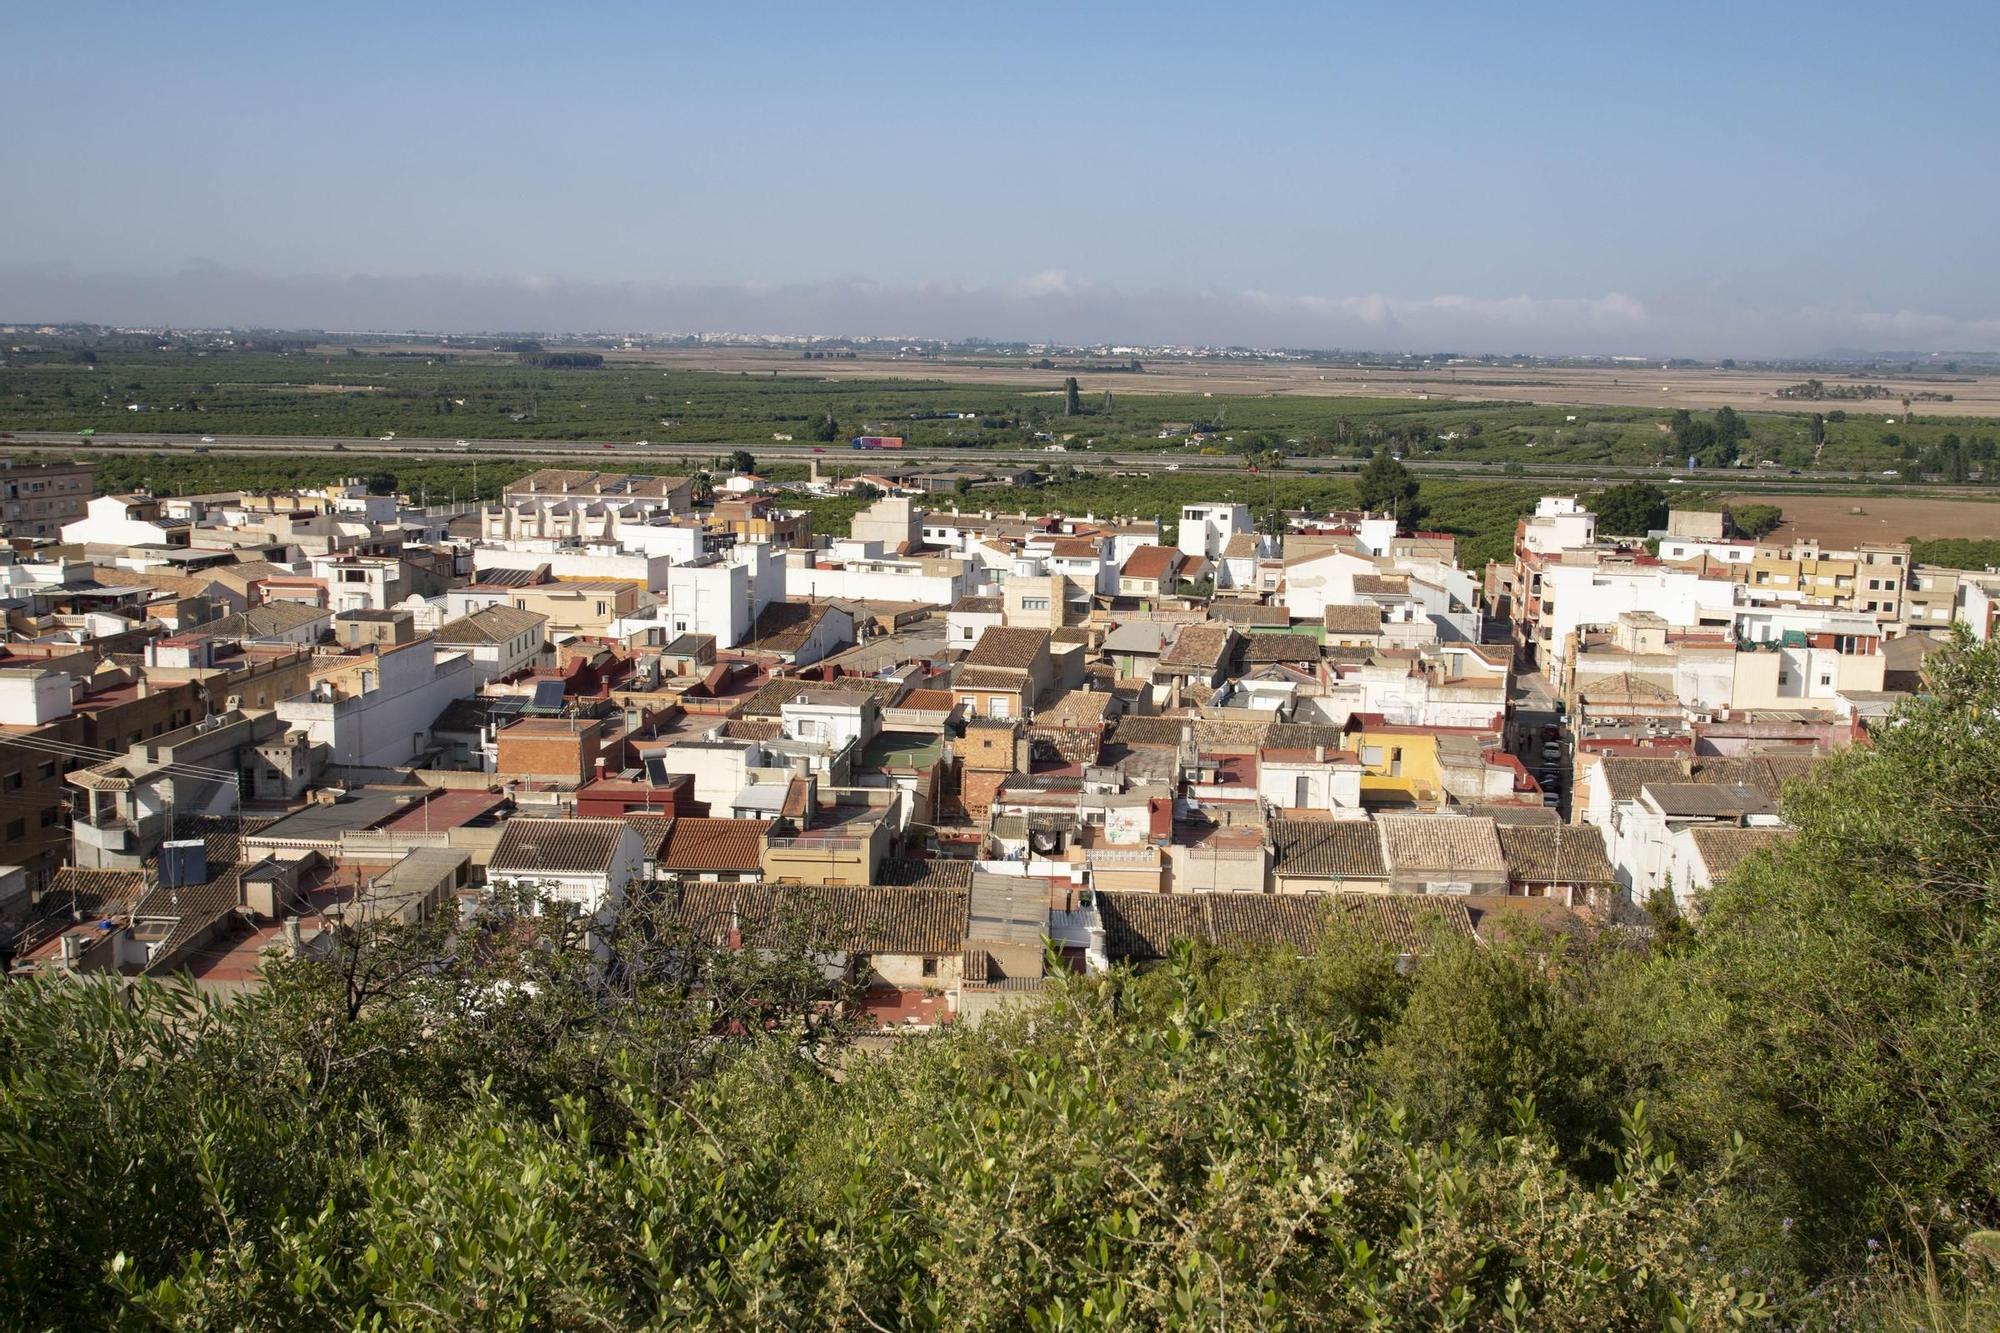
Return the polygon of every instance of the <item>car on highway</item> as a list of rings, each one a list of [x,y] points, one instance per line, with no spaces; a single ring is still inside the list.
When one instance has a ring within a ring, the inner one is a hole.
[[[614,448],[614,445],[610,442],[604,442],[601,446],[602,449],[609,450]]]
[[[455,447],[462,450],[471,449],[471,443],[469,440],[462,439],[455,441]]]
[[[827,451],[821,447],[815,447],[810,451],[815,454],[823,454]]]
[[[194,448],[193,452],[198,455],[204,455],[209,453],[209,449],[205,446],[198,446]]]
[[[203,435],[205,436],[200,437],[200,443],[205,444],[212,444],[216,442],[213,436]]]
[[[377,438],[381,441],[393,441],[396,437],[396,432],[389,432]]]
[[[1180,469],[1180,465],[1177,463],[1171,463],[1166,466],[1166,470],[1170,472],[1176,472]]]

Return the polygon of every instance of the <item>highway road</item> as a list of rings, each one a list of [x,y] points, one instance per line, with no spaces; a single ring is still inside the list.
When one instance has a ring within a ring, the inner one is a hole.
[[[557,461],[576,467],[683,461],[692,469],[741,448],[765,462],[820,463],[844,473],[893,461],[974,468],[1001,463],[1047,469],[1066,464],[1099,472],[1110,470],[1245,473],[1243,460],[1170,450],[1131,452],[935,449],[864,451],[845,446],[749,441],[647,443],[559,440],[416,438],[368,439],[304,436],[219,435],[209,444],[187,434],[101,433],[89,437],[53,432],[0,433],[0,452],[10,447],[73,450],[79,457],[97,453],[312,454],[454,457],[473,455]],[[1812,493],[1857,487],[1888,487],[1914,495],[2000,495],[1997,486],[1907,485],[1890,478],[1854,473],[1781,474],[1769,469],[1707,469],[1673,473],[1664,468],[1588,463],[1535,463],[1510,473],[1505,463],[1411,458],[1406,464],[1418,474],[1476,479],[1580,485],[1642,479],[1737,491]],[[1321,475],[1357,472],[1362,464],[1352,459],[1288,458],[1284,472]]]

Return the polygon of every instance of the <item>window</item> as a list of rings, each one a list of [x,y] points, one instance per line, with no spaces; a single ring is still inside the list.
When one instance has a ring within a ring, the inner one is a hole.
[[[14,771],[6,774],[0,778],[0,791],[11,791],[18,790],[23,784],[21,771]]]
[[[921,963],[921,976],[928,978],[935,978],[938,974],[938,960],[933,957],[925,957]]]
[[[1009,696],[997,695],[991,698],[989,702],[989,715],[993,718],[999,720],[1008,720],[1011,714],[1010,701]]]
[[[1383,747],[1364,745],[1361,751],[1361,757],[1364,765],[1373,766],[1379,766],[1383,761]]]
[[[24,819],[16,819],[9,822],[6,828],[6,835],[9,840],[18,840],[25,836],[26,827]]]
[[[1311,803],[1311,782],[1309,776],[1302,775],[1295,778],[1294,806],[1300,808],[1308,807]]]
[[[54,760],[42,762],[38,767],[38,772],[40,777],[45,780],[52,780],[56,775],[56,765]]]
[[[1045,611],[1049,609],[1050,599],[1046,597],[1023,597],[1022,602],[1023,611]]]
[[[1777,679],[1777,684],[1781,687],[1786,686],[1789,682],[1789,677],[1788,673],[1784,671],[1779,671]]]
[[[1819,679],[1819,684],[1823,687],[1830,686],[1832,679],[1830,674],[1822,673]]]
[[[57,809],[52,807],[41,810],[39,818],[40,826],[46,828],[56,825],[59,817]]]

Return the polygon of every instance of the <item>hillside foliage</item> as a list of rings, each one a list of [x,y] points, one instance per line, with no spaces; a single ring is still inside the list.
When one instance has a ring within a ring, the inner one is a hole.
[[[263,993],[226,1005],[176,987],[30,982],[0,989],[0,1305],[52,1326],[513,1328],[556,1327],[1070,1328],[1184,1326],[1537,1329],[1990,1327],[1999,1314],[1982,1232],[2000,1218],[2000,910],[2000,653],[1962,640],[1928,660],[1932,692],[1785,795],[1797,840],[1745,863],[1684,930],[1661,936],[1519,934],[1481,945],[1434,940],[1410,969],[1365,936],[1329,936],[1311,957],[1186,950],[1151,971],[1071,978],[981,1026],[864,1050],[826,1012],[810,917],[762,950],[729,950],[644,909],[591,957],[573,920],[509,901],[481,920],[356,930],[327,962],[278,963]]]

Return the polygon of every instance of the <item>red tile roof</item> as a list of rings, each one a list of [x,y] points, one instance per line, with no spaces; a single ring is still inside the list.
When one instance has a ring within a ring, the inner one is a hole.
[[[683,818],[675,820],[657,862],[664,869],[677,872],[722,872],[751,873],[761,870],[762,836],[770,826],[769,821],[716,818]]]

